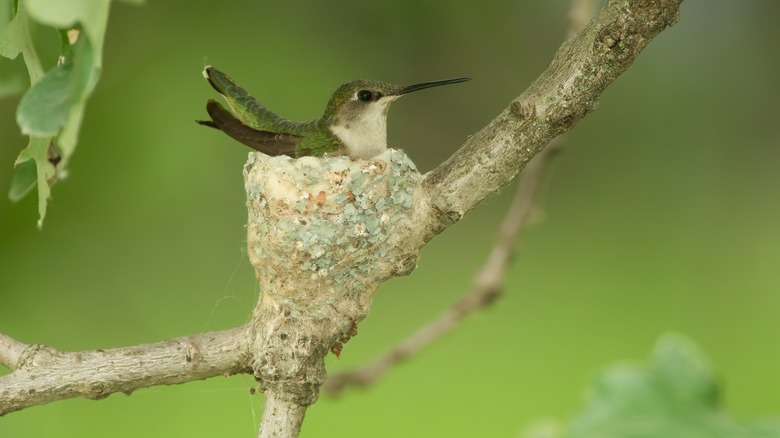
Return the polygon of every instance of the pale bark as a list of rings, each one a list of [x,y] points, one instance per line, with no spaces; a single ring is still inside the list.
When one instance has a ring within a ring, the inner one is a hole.
[[[0,377],[0,416],[29,407],[68,398],[81,397],[98,400],[118,391],[130,395],[136,389],[160,385],[177,384],[222,375],[228,375],[247,372],[248,343],[246,339],[244,327],[172,339],[161,342],[121,348],[75,352],[66,352],[38,344],[26,345],[17,358],[15,370],[10,374]]]

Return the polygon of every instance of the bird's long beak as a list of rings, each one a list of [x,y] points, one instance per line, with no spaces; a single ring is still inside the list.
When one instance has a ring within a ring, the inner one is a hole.
[[[470,80],[470,78],[463,77],[459,78],[455,78],[443,80],[424,82],[403,87],[397,95],[401,95],[420,90],[432,87],[463,82]]]

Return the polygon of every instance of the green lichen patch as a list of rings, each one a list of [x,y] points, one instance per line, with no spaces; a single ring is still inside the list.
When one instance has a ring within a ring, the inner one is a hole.
[[[397,245],[398,228],[414,207],[422,179],[414,164],[402,151],[389,150],[371,160],[351,160],[346,157],[303,158],[295,160],[285,157],[269,157],[254,153],[245,167],[245,181],[249,211],[248,238],[250,259],[263,285],[277,292],[288,288],[300,290],[313,283],[324,289],[340,288],[348,283],[370,281],[372,275],[388,270],[396,261],[387,258],[392,245]]]

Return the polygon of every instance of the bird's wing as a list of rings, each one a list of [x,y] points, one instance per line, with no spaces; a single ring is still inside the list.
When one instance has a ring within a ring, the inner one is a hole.
[[[212,119],[207,121],[196,121],[200,124],[220,130],[236,140],[256,150],[271,156],[286,155],[295,158],[296,145],[304,138],[300,136],[286,133],[277,133],[255,129],[245,124],[214,100],[209,100],[207,104],[207,111]]]
[[[229,107],[238,119],[248,126],[255,129],[274,132],[283,132],[303,136],[308,127],[308,123],[294,122],[283,119],[260,103],[234,82],[226,74],[211,66],[206,66],[202,73],[212,87],[226,99]]]

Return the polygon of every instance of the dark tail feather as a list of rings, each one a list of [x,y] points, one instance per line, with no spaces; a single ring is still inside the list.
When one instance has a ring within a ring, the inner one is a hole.
[[[206,126],[219,130],[219,128],[213,121],[209,120],[208,121],[202,120],[196,120],[196,124],[197,123],[201,125]]]
[[[297,143],[301,141],[303,137],[290,134],[269,132],[255,129],[246,125],[216,101],[210,99],[207,104],[207,110],[211,118],[211,121],[195,121],[199,124],[221,130],[234,139],[258,151],[271,156],[286,155],[294,158]]]

